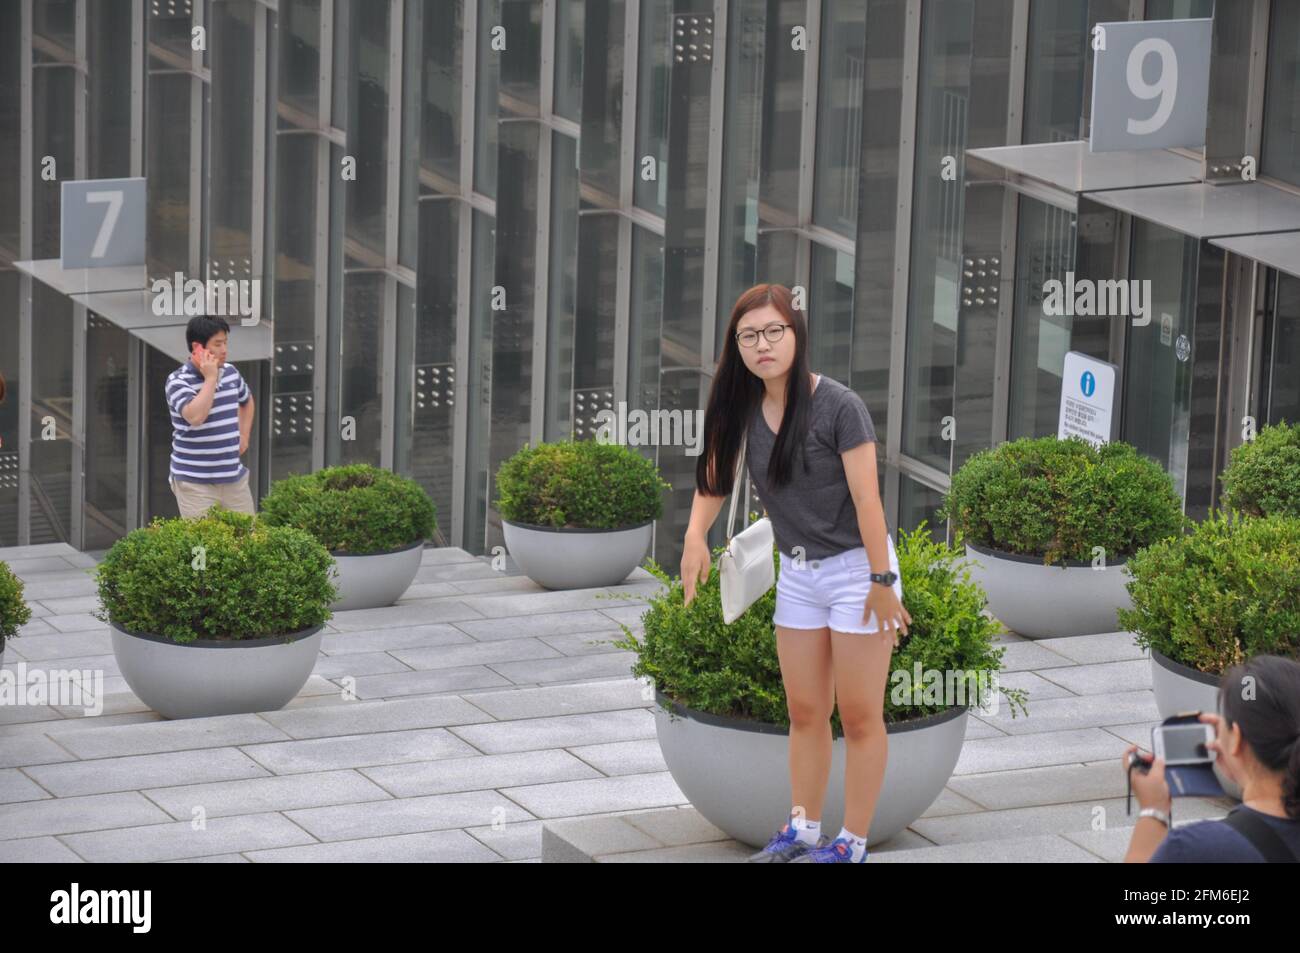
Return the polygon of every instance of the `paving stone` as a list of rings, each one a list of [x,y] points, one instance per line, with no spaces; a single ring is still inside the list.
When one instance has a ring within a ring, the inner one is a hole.
[[[255,863],[479,863],[500,861],[503,857],[461,829],[379,837],[247,852],[247,856]]]
[[[646,610],[646,606],[618,606],[601,609],[600,612],[616,625],[626,625],[631,628],[637,629],[642,627],[643,617]]]
[[[608,631],[542,636],[541,640],[563,654],[570,656],[602,654],[625,651],[614,646],[613,642],[623,640],[626,635],[620,631],[616,632]]]
[[[12,840],[0,841],[0,864],[21,863],[84,863],[84,861],[55,837],[45,836]]]
[[[503,575],[498,578],[470,579],[459,579],[450,584],[462,593],[477,594],[508,592],[537,591],[538,586],[525,576],[517,575]]]
[[[1137,744],[1147,751],[1151,751],[1152,739],[1152,729],[1162,723],[1158,717],[1154,717],[1150,720],[1133,724],[1111,725],[1105,726],[1105,730],[1121,739],[1126,744]]]
[[[239,714],[226,716],[170,720],[111,727],[96,727],[60,734],[59,742],[78,757],[83,759],[117,757],[139,754],[232,746],[288,739],[287,735],[255,714]]]
[[[336,656],[354,653],[367,653],[397,649],[418,648],[455,643],[471,642],[471,637],[451,624],[434,624],[329,634],[323,637],[321,647],[323,653],[330,656]]]
[[[459,603],[486,618],[498,618],[510,616],[531,616],[554,612],[569,612],[586,609],[596,610],[608,607],[617,600],[611,600],[609,593],[602,589],[577,589],[504,595],[478,596],[465,596]]]
[[[421,565],[443,565],[457,562],[478,561],[479,557],[459,547],[447,546],[432,546],[426,545],[421,554]]]
[[[356,771],[334,770],[315,773],[281,776],[251,776],[246,780],[235,780],[151,788],[142,792],[178,820],[191,818],[194,807],[202,807],[208,817],[271,812],[346,803],[388,800],[391,795]]]
[[[49,705],[13,704],[0,705],[0,738],[4,735],[2,728],[8,726],[58,720],[64,717],[59,711]],[[10,650],[6,649],[6,658]]]
[[[949,782],[949,787],[984,810],[995,810],[1074,802],[1095,801],[1124,796],[1126,789],[1125,778],[1118,755],[1113,761],[1102,760],[1083,764],[1074,763],[953,777]]]
[[[294,739],[302,739],[396,730],[439,727],[493,721],[492,716],[464,699],[456,696],[432,696],[376,701],[356,700],[326,709],[296,709],[264,713],[260,716]]]
[[[495,789],[516,785],[601,777],[600,772],[577,757],[562,750],[547,750],[503,754],[448,758],[435,761],[361,768],[360,772],[397,797],[408,797],[464,791]]]
[[[6,562],[12,572],[25,582],[31,578],[45,573],[66,571],[75,567],[61,556],[45,556],[10,560]]]
[[[514,639],[483,642],[469,642],[414,649],[393,649],[390,654],[410,668],[416,670],[432,670],[492,663],[549,658],[565,658],[561,653],[537,639]]]
[[[100,598],[96,595],[80,595],[64,597],[52,598],[48,597],[41,599],[40,603],[55,615],[92,614],[100,608]]]
[[[18,546],[0,547],[0,560],[7,562],[17,559],[42,557],[47,556],[78,556],[80,551],[65,542],[52,542],[54,543],[32,544]]]
[[[66,797],[139,790],[148,787],[164,785],[182,778],[194,782],[262,777],[268,775],[267,771],[233,747],[188,751],[170,752],[30,767],[25,770],[38,783],[58,797]]]
[[[111,634],[106,629],[101,631],[88,631],[69,633],[54,633],[42,638],[22,639],[21,654],[29,662],[45,661],[86,656],[112,656]],[[7,658],[9,652],[19,646],[6,645],[5,653]]]
[[[601,863],[729,863],[744,862],[755,849],[735,841],[727,841],[662,848],[625,854],[600,855],[594,860]]]
[[[494,569],[489,562],[474,559],[472,560],[441,564],[422,564],[416,575],[415,580],[417,584],[449,584],[464,581],[512,578]],[[529,584],[540,592],[542,588],[528,579]],[[515,574],[513,578],[528,578]]]
[[[663,846],[680,846],[720,841],[729,839],[728,835],[704,818],[695,808],[689,806],[674,810],[661,810],[625,815],[623,819],[634,827],[646,833]]]
[[[70,716],[46,721],[12,724],[0,727],[0,739],[18,736],[35,736],[46,735],[55,740],[64,732],[85,730],[89,726],[102,726],[133,724],[162,720],[160,715],[151,711],[147,712],[129,712],[113,715],[106,714],[97,716]]]
[[[193,830],[191,820],[178,821],[124,829],[74,834],[64,837],[64,843],[90,862],[152,862],[189,857],[199,857],[309,843],[313,839],[298,826],[280,814],[269,813],[227,817],[207,818],[205,829]]]
[[[1098,863],[1102,862],[1096,855],[1055,833],[1036,836],[1007,838],[973,843],[962,843],[918,849],[883,852],[872,851],[867,863],[936,863],[951,864],[1020,863]]]
[[[42,620],[48,622],[54,629],[64,632],[95,630],[108,631],[108,626],[99,619],[88,613],[73,613],[64,615],[53,614]]]
[[[5,736],[0,747],[0,768],[19,767],[76,760],[74,756],[63,747],[43,735],[29,734],[11,734]]]
[[[454,624],[456,628],[463,631],[476,640],[482,642],[504,639],[513,639],[568,634],[574,632],[617,631],[617,627],[610,619],[599,612],[588,610],[545,613],[520,619],[507,617],[488,620],[460,621]]]
[[[1111,695],[1128,691],[1149,691],[1153,688],[1149,660],[1141,659],[1078,665],[1048,670],[1041,677],[1058,684],[1077,694],[1084,695]]]
[[[628,678],[564,686],[545,686],[534,688],[514,688],[503,691],[465,693],[463,699],[503,721],[544,716],[639,708],[644,709],[653,704],[653,695],[647,700],[643,684],[639,679]]]
[[[354,691],[359,698],[366,699],[384,698],[483,688],[510,684],[510,680],[483,665],[477,665],[359,677],[355,680]]]
[[[94,596],[97,592],[97,583],[87,571],[74,569],[56,573],[41,573],[39,578],[24,585],[24,598],[31,601],[42,602],[70,597]],[[57,611],[51,606],[52,611]]]
[[[30,779],[26,774],[16,769],[0,769],[0,803],[48,799],[53,796]]]
[[[963,775],[1105,759],[1113,757],[1118,760],[1126,745],[1115,736],[1099,728],[1080,729],[1005,736],[1001,738],[978,739],[965,741],[953,775]]]
[[[106,830],[150,824],[170,819],[164,812],[137,792],[130,792],[10,803],[0,813],[0,840],[13,839],[85,831]]]
[[[162,861],[159,863],[171,863],[175,864],[186,863],[203,864],[210,863],[252,863],[241,854],[232,853],[230,854],[221,854],[201,857],[183,858]]]
[[[550,818],[619,810],[639,810],[652,807],[681,805],[689,802],[667,771],[636,775],[550,783],[518,787],[501,788],[502,792],[537,817]]]
[[[1076,693],[1042,675],[1029,671],[1017,671],[998,673],[998,684],[1000,688],[1023,689],[1028,693],[1027,704],[1032,712],[1036,700],[1069,696]],[[1071,671],[1067,668],[1049,670],[1050,673]],[[1005,698],[999,698],[999,705],[1009,705]]]
[[[325,738],[245,745],[243,751],[256,761],[277,775],[326,771],[336,769],[433,760],[442,758],[466,756],[477,753],[473,747],[443,728],[431,728],[406,731],[390,731]]]
[[[418,604],[343,611],[334,613],[330,623],[340,632],[373,630],[388,627],[413,626],[482,618],[482,614],[466,604],[465,600],[422,603]]]
[[[1131,632],[1119,632],[1094,634],[1051,640],[1051,650],[1071,660],[1081,664],[1088,664],[1149,658],[1149,653],[1137,646]]]
[[[1069,729],[1078,729],[1136,722],[1145,717],[1158,717],[1153,692],[1145,690],[1048,698],[1028,702],[1028,715],[1018,714],[1014,716],[1009,705],[1002,703],[998,715],[980,715],[981,720],[1009,734],[1016,735],[1044,734]]]
[[[1126,826],[1099,831],[1063,832],[1060,836],[1092,853],[1102,860],[1113,863],[1123,863],[1131,843],[1134,827]]]
[[[1036,671],[1074,664],[1071,660],[1053,651],[1047,646],[1041,643],[1054,640],[1026,640],[1006,643],[998,646],[1003,652],[1000,669],[1005,672],[1022,671]]]
[[[16,641],[20,642],[25,638],[59,632],[60,630],[53,627],[46,618],[38,617],[34,606],[30,605],[28,609],[32,609],[32,619],[18,629]],[[7,642],[5,653],[7,659],[10,646],[15,646],[15,642]],[[49,616],[48,610],[44,610],[44,615]]]
[[[657,738],[652,739],[578,746],[569,746],[568,751],[606,775],[640,774],[667,770]]]
[[[625,816],[609,817],[575,818],[542,823],[542,859],[549,863],[593,862],[592,857],[622,851],[653,850],[662,848],[662,844],[644,831],[629,823]]]
[[[345,677],[357,677],[398,672],[408,672],[412,669],[388,652],[371,652],[367,653],[350,653],[338,656],[319,656],[312,674],[325,679],[339,679]]]
[[[656,737],[653,715],[643,709],[634,709],[547,717],[529,718],[512,721],[452,727],[448,729],[481,751],[489,754],[565,747],[570,745],[646,739]]]
[[[543,822],[534,820],[489,826],[468,827],[466,831],[498,855],[512,862],[539,861],[541,857],[541,842]]]
[[[985,807],[953,790],[951,780],[948,786],[944,788],[934,802],[923,812],[922,817],[934,817],[954,814],[973,813],[985,810]]]
[[[586,680],[603,676],[611,677],[628,676],[637,657],[635,653],[627,651],[581,656],[569,656],[552,659],[492,663],[487,666],[516,684],[539,684],[569,680]]]
[[[341,841],[426,831],[445,830],[486,824],[535,819],[509,798],[495,791],[477,791],[291,811],[285,815],[321,841]]]

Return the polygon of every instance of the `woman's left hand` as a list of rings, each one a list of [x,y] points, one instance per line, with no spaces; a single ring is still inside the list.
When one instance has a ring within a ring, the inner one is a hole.
[[[871,582],[871,589],[866,600],[863,615],[863,624],[868,625],[873,611],[877,620],[881,632],[893,631],[895,648],[900,644],[900,635],[907,633],[911,618],[899,599],[892,586],[887,586],[880,583]]]
[[[1169,811],[1171,806],[1171,795],[1165,773],[1165,760],[1156,757],[1151,763],[1149,770],[1145,772],[1133,769],[1131,773],[1132,790],[1141,808],[1154,807]],[[1139,750],[1139,745],[1131,744],[1125,749],[1122,762],[1126,771],[1129,770],[1129,756]]]

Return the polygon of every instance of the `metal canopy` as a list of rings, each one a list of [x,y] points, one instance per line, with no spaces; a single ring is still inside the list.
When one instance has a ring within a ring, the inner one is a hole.
[[[1300,231],[1294,232],[1281,232],[1262,235],[1246,235],[1211,239],[1210,243],[1240,256],[1257,261],[1267,266],[1300,278]]]
[[[273,350],[273,329],[270,323],[263,321],[256,325],[246,327],[231,321],[226,361],[233,363],[270,358]],[[165,326],[131,328],[131,334],[182,363],[190,358],[185,339],[185,324]]]
[[[1001,168],[1012,178],[1023,178],[1038,182],[1072,193],[1195,182],[1201,181],[1201,161],[1167,150],[1122,151],[1099,153],[1089,153],[1087,140],[972,149],[966,150],[966,155]]]
[[[14,266],[52,288],[66,295],[91,293],[104,291],[145,289],[147,283],[146,267],[142,265],[114,267],[64,269],[59,259],[14,261]]]
[[[1208,185],[1204,183],[1097,192],[1088,195],[1090,200],[1136,217],[1200,239],[1227,236],[1300,230],[1300,196],[1259,182],[1236,185]]]

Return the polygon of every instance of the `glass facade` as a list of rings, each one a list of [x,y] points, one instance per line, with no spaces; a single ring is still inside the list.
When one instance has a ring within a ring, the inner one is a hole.
[[[1056,433],[1065,352],[1083,350],[1120,368],[1117,433],[1168,468],[1195,511],[1232,441],[1228,410],[1272,422],[1300,416],[1300,269],[1211,250],[1214,233],[1113,211],[1089,192],[1159,184],[1139,179],[1073,187],[1011,175],[971,152],[1085,145],[1090,123],[1094,24],[1134,16],[1216,18],[1207,146],[1175,150],[1195,171],[1175,180],[1193,189],[1222,176],[1224,156],[1258,156],[1259,188],[1300,195],[1300,15],[1292,4],[1217,6],[1210,0],[864,0],[177,0],[14,0],[0,4],[0,463],[0,546],[64,540],[95,551],[144,521],[177,512],[166,478],[171,433],[161,386],[180,361],[148,315],[49,275],[61,252],[61,188],[69,179],[145,178],[146,275],[263,281],[261,328],[231,334],[259,412],[247,458],[259,496],[280,476],[364,460],[417,478],[437,503],[438,541],[484,555],[503,543],[493,474],[524,443],[594,436],[601,410],[692,411],[703,407],[734,300],[755,281],[783,282],[806,294],[812,368],[855,389],[873,414],[888,524],[946,534],[934,518],[952,470],[973,452],[1006,439]],[[1130,327],[1044,312],[1044,284],[1070,274],[1151,280],[1153,323]],[[671,484],[651,555],[675,567],[694,490],[695,456],[680,445],[639,446]],[[1243,371],[1215,390],[1216,367]],[[1243,281],[1251,307],[1233,305]]]

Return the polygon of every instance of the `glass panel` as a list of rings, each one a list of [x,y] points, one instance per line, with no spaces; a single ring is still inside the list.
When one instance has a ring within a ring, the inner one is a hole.
[[[712,42],[712,37],[670,37],[671,17],[669,0],[641,0],[641,17],[638,50],[637,127],[634,169],[627,172],[635,175],[635,205],[662,216],[665,214],[666,190],[668,179],[668,107],[670,54],[674,45],[685,45],[691,42]],[[654,157],[653,179],[646,180],[646,157]]]
[[[149,77],[147,84],[148,115],[146,120],[148,149],[147,168],[147,255],[150,275],[170,278],[177,272],[189,273],[190,269],[190,218],[201,210],[190,208],[191,152],[190,123],[192,83],[199,81],[186,74],[155,73]]]
[[[822,373],[842,382],[849,381],[853,331],[853,309],[854,261],[853,255],[813,243],[808,318],[810,337],[809,364],[814,373]]]
[[[900,474],[899,519],[895,539],[903,533],[912,531],[925,521],[931,538],[938,542],[945,542],[947,538],[947,526],[945,521],[939,520],[936,514],[943,500],[943,494],[905,474]]]
[[[212,59],[211,88],[210,174],[204,182],[210,190],[209,215],[209,278],[245,278],[251,276],[253,121],[260,121],[250,107],[253,100],[253,19],[258,8],[220,2],[211,8],[210,51]]]
[[[863,113],[862,104],[866,58],[866,5],[856,0],[824,0],[822,7],[822,32],[814,189],[814,222],[853,238],[858,206],[858,178]]]
[[[650,412],[660,407],[663,282],[664,243],[661,236],[634,226],[632,252],[632,285],[629,330],[628,383],[627,387],[629,408]]]
[[[618,222],[616,215],[586,215],[579,219],[578,244],[578,305],[575,325],[574,386],[580,389],[611,386],[613,381],[614,332],[617,274]]]
[[[557,0],[556,35],[556,52],[553,108],[556,115],[578,122],[581,118],[584,18],[584,0]]]
[[[130,4],[86,4],[88,59],[87,82],[87,142],[88,178],[109,178],[130,176],[131,98],[131,57],[122,53],[131,47],[132,21]]]
[[[182,365],[174,359],[150,346],[145,346],[144,395],[145,437],[143,446],[146,494],[142,516],[145,523],[157,517],[172,518],[179,516],[178,506],[169,483],[170,459],[173,431],[168,407],[164,398],[167,376]],[[250,476],[250,486],[255,482]]]
[[[130,334],[100,317],[90,313],[87,317],[86,361],[86,423],[84,465],[84,550],[106,549],[127,531],[127,443]],[[151,395],[161,404],[160,395]]]
[[[72,306],[69,299],[40,282],[32,281],[32,371],[31,436],[29,465],[31,473],[30,540],[32,544],[71,541],[72,408],[73,382],[72,349],[73,331]]]
[[[470,315],[470,337],[468,343],[467,390],[468,394],[465,475],[464,547],[471,553],[482,554],[487,552],[487,523],[489,499],[495,499],[496,489],[489,470],[488,457],[492,401],[491,386],[492,332],[491,289],[493,282],[495,222],[482,212],[474,211],[473,216],[472,288]]]
[[[356,180],[347,182],[347,234],[350,241],[348,255],[365,256],[364,263],[371,267],[382,267],[385,255],[387,179],[389,87],[389,7],[386,2],[353,6],[351,63],[357,68],[350,78],[354,85],[350,93],[347,126],[347,153],[356,160]]]
[[[20,322],[18,310],[21,281],[16,270],[0,270],[0,393],[0,452],[0,547],[17,546],[20,403],[19,399],[20,379],[19,350]],[[0,23],[4,22],[4,16],[0,13]]]
[[[506,50],[496,54],[500,59],[500,107],[502,116],[538,116],[542,4],[530,0],[500,0],[500,25],[505,28]]]
[[[1064,355],[1070,348],[1073,317],[1044,314],[1043,306],[1045,281],[1054,280],[1065,281],[1065,272],[1074,270],[1076,216],[1071,212],[1021,195],[1019,203],[1008,434],[1009,439],[1057,434]],[[1099,318],[1103,323],[1114,318]]]
[[[1089,0],[1057,0],[1051,3],[1029,4],[1028,62],[1026,70],[1023,142],[1027,144],[1079,140],[1087,131],[1082,127],[1085,69],[1091,42],[1088,22]]]
[[[339,369],[341,432],[339,464],[363,462],[379,465],[382,434],[381,393],[382,330],[386,279],[384,275],[371,273],[345,274]],[[351,436],[348,431],[347,419],[354,421]]]
[[[625,6],[622,0],[611,0],[607,3],[586,3],[584,35],[584,82],[581,120],[582,127],[580,160],[584,192],[595,192],[589,200],[605,207],[618,207],[619,198],[624,50],[623,38]]]
[[[1266,423],[1273,424],[1281,422],[1300,423],[1300,277],[1274,273],[1272,279],[1275,290],[1272,310],[1268,315],[1265,327],[1264,364],[1268,376],[1265,383],[1266,405]]]
[[[1151,322],[1145,326],[1129,325],[1127,332],[1127,354],[1124,366],[1124,428],[1122,438],[1169,470],[1180,498],[1186,489],[1191,383],[1191,345],[1197,271],[1197,240],[1142,220],[1134,220],[1131,274],[1140,280],[1151,280]]]
[[[574,338],[577,301],[578,183],[578,142],[570,137],[555,133],[552,139],[552,149],[550,213],[551,235],[549,256],[546,389],[544,423],[544,440],[555,440],[568,436],[572,424],[571,411],[573,384]]]
[[[21,166],[24,160],[21,149],[21,115],[20,4],[0,4],[0,261],[21,258],[19,247]],[[7,309],[16,305],[18,291],[15,283],[12,297],[0,295],[0,308]]]
[[[1147,0],[1145,19],[1150,20],[1200,18],[1208,18],[1213,16],[1214,8],[1214,0]]]
[[[759,170],[759,144],[764,47],[764,4],[759,0],[742,0],[729,11],[724,128],[724,157],[722,163],[722,208],[719,243],[719,270],[716,338],[720,341],[735,302],[746,289],[757,283]]]
[[[802,116],[805,52],[792,49],[792,32],[796,26],[806,30],[807,0],[773,0],[767,8],[767,52],[764,69],[761,175],[765,220],[770,217],[775,224],[796,224],[802,133]]]
[[[75,178],[75,91],[73,70],[63,68],[33,69],[31,76],[33,145],[32,164],[32,259],[58,258],[60,254],[59,240],[61,180],[47,181],[39,172],[46,156],[54,158],[58,179]]]
[[[1273,3],[1267,66],[1261,173],[1300,186],[1300,3]]]
[[[446,13],[441,5],[436,15],[427,11],[423,21],[423,64],[421,142],[421,192],[456,192],[460,176],[461,105],[462,42],[463,36],[462,3],[449,4],[453,11]]]
[[[151,68],[190,69],[192,55],[192,27],[195,22],[202,23],[202,17],[192,18],[191,4],[161,3],[147,5],[147,29]]]
[[[490,197],[496,197],[497,181],[497,119],[499,111],[498,85],[500,76],[500,55],[491,48],[492,36],[490,25],[500,23],[499,0],[479,0],[478,24],[477,78],[475,100],[475,157],[474,190]]]
[[[279,43],[279,112],[282,122],[304,128],[315,128],[319,111],[320,53],[320,0],[295,0],[295,2],[280,5],[278,17]]]

